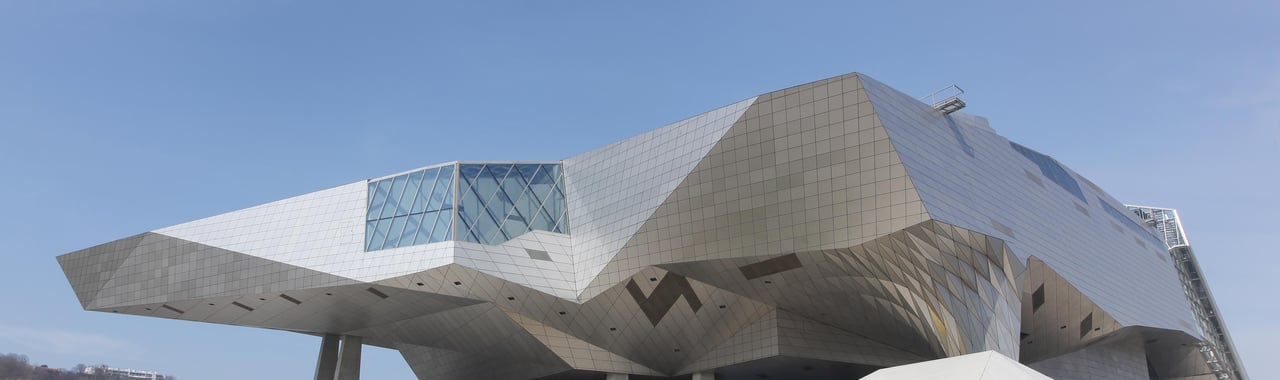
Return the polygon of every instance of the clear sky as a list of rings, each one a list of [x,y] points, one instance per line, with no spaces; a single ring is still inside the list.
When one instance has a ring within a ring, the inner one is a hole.
[[[82,311],[54,256],[146,231],[376,176],[451,160],[556,160],[768,91],[857,70],[909,93],[923,95],[954,82],[968,90],[969,112],[986,116],[999,133],[1056,157],[1124,202],[1178,208],[1248,369],[1255,379],[1280,378],[1280,322],[1275,283],[1280,253],[1275,249],[1280,140],[1280,9],[1278,1],[881,2],[891,6],[856,5],[871,2],[733,1],[524,1],[514,2],[300,1],[0,1],[0,281],[0,352],[26,353],[36,362],[59,367],[100,363],[161,371],[188,380],[239,378],[308,378],[312,374],[319,338],[284,332]],[[395,351],[367,348],[363,372],[368,379],[410,379],[413,374]]]

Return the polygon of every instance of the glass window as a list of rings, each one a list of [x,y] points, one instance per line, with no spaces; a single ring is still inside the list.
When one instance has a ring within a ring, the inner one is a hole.
[[[452,235],[452,213],[440,212],[439,216],[436,221],[435,227],[432,232],[430,241],[435,242],[450,240],[454,239]]]
[[[445,210],[453,208],[453,175],[452,171],[446,172],[442,171],[437,177],[436,184],[430,195],[430,200],[426,209],[428,211]]]
[[[403,232],[397,244],[400,247],[413,245],[415,240],[418,235],[418,231],[421,225],[422,214],[409,214],[407,217]]]
[[[406,180],[406,176],[394,177],[393,183],[387,197],[386,203],[381,213],[382,218],[394,217],[397,206],[403,193]]]
[[[465,173],[459,213],[461,239],[486,244],[499,244],[533,230],[563,232],[556,229],[556,222],[563,214],[564,195],[558,184],[562,181],[559,164],[467,164],[460,167],[460,173]]]
[[[432,231],[436,224],[436,218],[442,214],[447,217],[450,214],[437,211],[429,211],[422,214],[420,227],[417,231],[414,244],[423,244],[443,240],[432,240]]]
[[[366,223],[366,250],[384,249],[437,242],[455,239],[485,244],[496,245],[534,230],[564,233],[568,231],[560,164],[525,164],[491,163],[487,164],[463,164],[425,169],[369,183],[369,202]],[[454,194],[455,170],[458,178],[458,195]],[[458,223],[456,237],[453,228],[455,213]]]
[[[410,213],[416,214],[425,212],[433,191],[435,189],[437,177],[440,169],[429,169],[423,172],[423,175],[414,204],[411,208]]]
[[[385,201],[387,196],[391,182],[387,180],[383,180],[375,183],[370,183],[370,202],[368,210],[368,220],[375,220],[379,218]]]
[[[447,226],[451,223],[446,223],[441,231],[433,230],[440,226],[438,219],[451,219],[453,165],[426,169],[372,182],[369,186],[369,202],[366,223],[366,241],[365,246],[367,251],[444,241],[452,236]]]
[[[395,215],[408,215],[413,205],[418,202],[419,187],[421,183],[423,175],[423,172],[415,172],[408,175],[407,180],[402,199],[397,205]]]
[[[389,229],[388,230],[386,240],[382,248],[384,249],[397,247],[403,231],[406,221],[406,216],[398,216],[393,218]]]
[[[375,228],[375,233],[372,239],[369,243],[370,250],[378,250],[383,248],[383,244],[385,241],[387,231],[390,227],[391,221],[390,219],[384,219],[377,221]]]

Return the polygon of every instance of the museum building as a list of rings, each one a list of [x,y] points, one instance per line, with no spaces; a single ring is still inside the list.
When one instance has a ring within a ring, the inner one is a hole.
[[[755,96],[561,161],[450,162],[356,182],[148,232],[57,257],[85,310],[291,331],[320,337],[316,379],[358,379],[362,345],[398,350],[420,379],[651,379],[858,378],[877,370],[990,351],[1055,379],[1245,379],[1229,340],[1210,330],[1220,318],[1209,322],[1162,230],[1134,211],[1056,159],[998,135],[982,117],[966,114],[958,95],[923,102],[862,74],[853,73]]]

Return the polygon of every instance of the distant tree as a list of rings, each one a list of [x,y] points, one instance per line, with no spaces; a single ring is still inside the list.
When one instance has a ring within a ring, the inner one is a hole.
[[[42,366],[33,368],[31,379],[36,380],[78,380],[82,378],[80,375],[61,369],[52,368],[42,365]]]
[[[11,354],[0,355],[0,379],[25,379],[31,377],[32,369],[27,358],[25,355]]]
[[[128,380],[124,377],[116,375],[109,375],[107,370],[108,366],[104,364],[92,367],[82,364],[78,364],[71,369],[50,368],[46,365],[32,366],[27,356],[11,353],[0,355],[0,380]],[[178,380],[173,376],[162,375],[161,378],[165,380]]]
[[[90,367],[94,369],[93,373],[86,378],[89,380],[109,380],[114,378],[106,375],[107,373],[106,369],[109,366],[105,364],[100,364],[92,367]]]

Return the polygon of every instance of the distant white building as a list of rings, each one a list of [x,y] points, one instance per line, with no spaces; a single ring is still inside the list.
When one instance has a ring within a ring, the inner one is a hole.
[[[91,367],[85,369],[84,373],[92,375],[100,375],[111,376],[129,379],[164,380],[172,379],[172,377],[158,373],[159,372],[117,368],[105,366]]]

